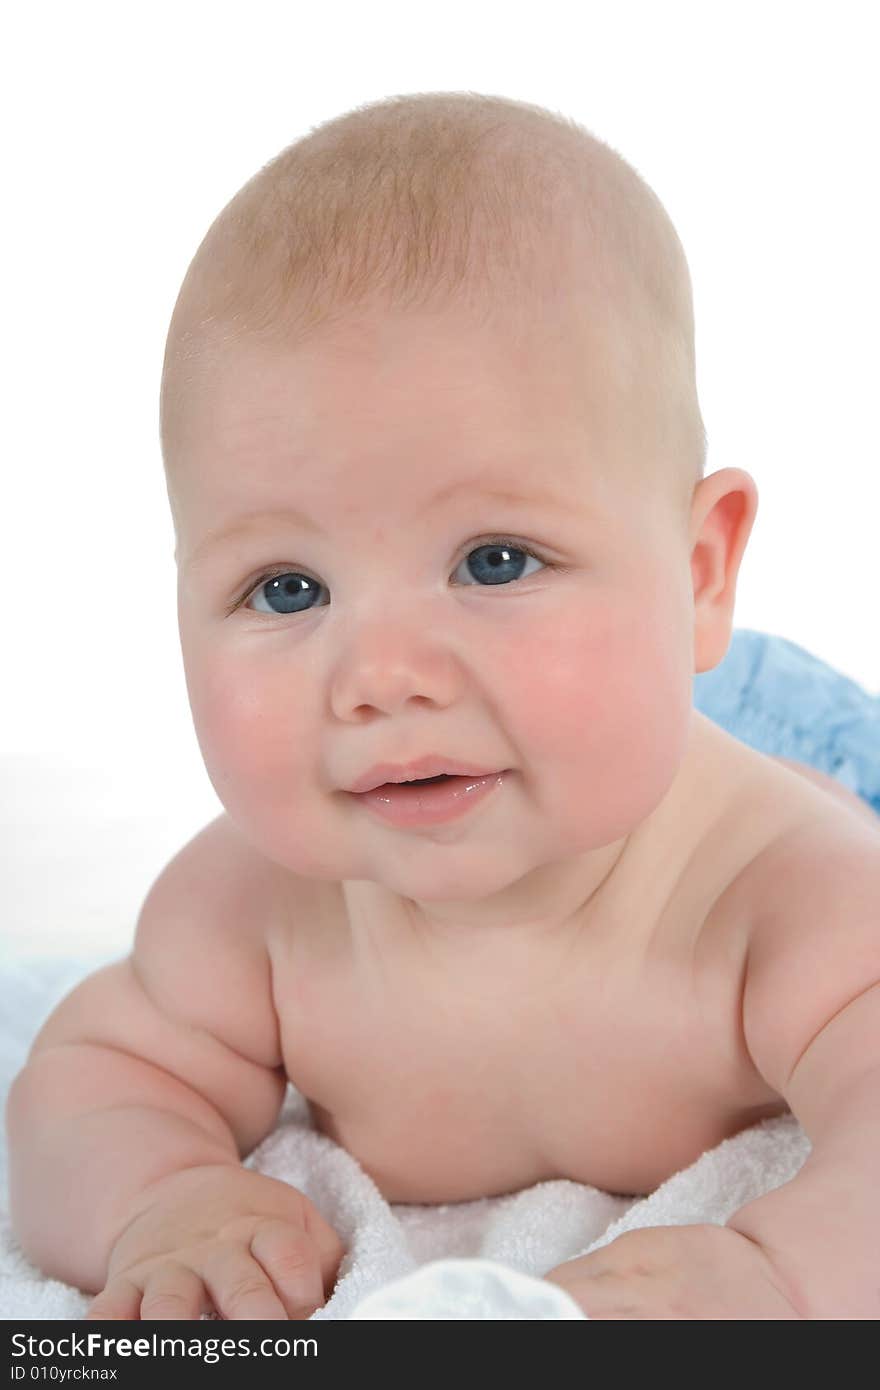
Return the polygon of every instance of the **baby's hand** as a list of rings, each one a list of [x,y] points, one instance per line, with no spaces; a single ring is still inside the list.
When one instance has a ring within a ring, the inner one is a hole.
[[[807,1316],[796,1305],[793,1294],[761,1246],[732,1229],[709,1224],[649,1227],[628,1231],[591,1254],[575,1258],[555,1267],[543,1277],[569,1293],[591,1320],[799,1320]]]
[[[138,1213],[114,1243],[109,1260],[106,1284],[84,1315],[92,1320],[196,1320],[202,1312],[216,1311],[223,1319],[296,1320],[308,1318],[332,1291],[344,1248],[338,1237],[303,1193],[285,1183],[233,1165],[206,1165],[173,1173],[149,1188]]]

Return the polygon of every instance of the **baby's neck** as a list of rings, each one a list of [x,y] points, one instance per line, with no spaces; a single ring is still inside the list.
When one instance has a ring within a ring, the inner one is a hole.
[[[542,864],[501,892],[477,899],[419,902],[371,880],[348,881],[342,884],[353,940],[370,953],[390,958],[416,954],[473,970],[481,959],[490,962],[514,950],[525,960],[563,952],[575,938],[602,938],[612,931],[621,951],[628,933],[644,946],[645,934],[663,913],[695,850],[701,829],[714,816],[711,786],[705,785],[706,769],[714,766],[711,752],[722,733],[696,711],[688,749],[673,783],[660,805],[632,832],[583,856]]]

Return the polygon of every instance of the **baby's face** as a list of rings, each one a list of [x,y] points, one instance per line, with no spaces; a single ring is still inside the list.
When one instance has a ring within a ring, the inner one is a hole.
[[[185,670],[197,735],[211,781],[234,822],[269,858],[311,878],[377,881],[416,901],[466,900],[501,891],[536,867],[608,845],[637,827],[664,798],[684,754],[692,707],[693,606],[687,532],[651,460],[638,456],[637,404],[617,391],[600,345],[575,321],[524,337],[447,312],[362,315],[292,351],[245,344],[225,349],[187,405],[169,464],[178,516],[179,618]],[[510,774],[486,803],[460,820],[418,831],[383,825],[347,789],[378,761],[405,762],[430,752]]]

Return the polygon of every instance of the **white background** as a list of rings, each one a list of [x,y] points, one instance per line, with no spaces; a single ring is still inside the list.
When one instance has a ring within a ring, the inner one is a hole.
[[[575,118],[632,162],[663,200],[685,245],[694,284],[700,401],[710,440],[707,471],[743,466],[757,481],[761,506],[741,573],[736,622],[795,640],[874,691],[880,691],[876,564],[878,513],[877,326],[880,315],[876,141],[880,120],[872,3],[682,2],[388,4],[199,3],[31,3],[6,14],[3,93],[5,385],[2,512],[5,677],[0,685],[4,938],[12,952],[66,951],[128,942],[142,896],[166,859],[220,808],[203,768],[190,721],[176,631],[173,544],[158,443],[158,389],[167,323],[184,272],[209,223],[242,183],[279,150],[328,117],[392,93],[469,89],[532,101]]]

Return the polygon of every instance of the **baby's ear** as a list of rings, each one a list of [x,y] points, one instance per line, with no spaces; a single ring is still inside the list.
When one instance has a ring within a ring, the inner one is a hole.
[[[725,468],[702,480],[695,490],[691,513],[691,566],[694,602],[694,673],[698,674],[715,668],[726,655],[732,637],[736,587],[740,565],[757,512],[758,494],[754,480],[743,469]]]

